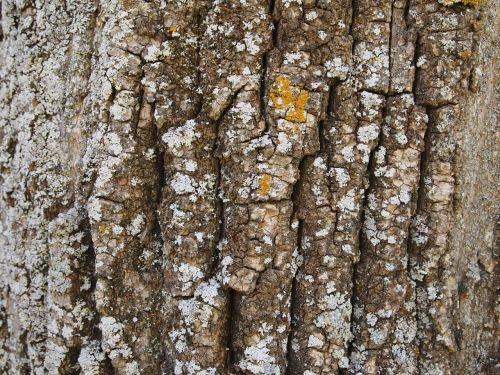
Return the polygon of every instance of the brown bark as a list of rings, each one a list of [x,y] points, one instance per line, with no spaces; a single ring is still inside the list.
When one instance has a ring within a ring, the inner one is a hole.
[[[497,117],[498,1],[446,0],[244,0],[238,1],[166,0],[1,0],[0,82],[0,373],[13,374],[492,374],[498,372],[498,322],[499,178]]]

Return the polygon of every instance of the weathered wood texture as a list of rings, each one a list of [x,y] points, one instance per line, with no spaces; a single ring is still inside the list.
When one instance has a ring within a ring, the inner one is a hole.
[[[498,289],[500,231],[498,96],[499,0],[7,0],[1,0],[0,69],[0,374],[203,374],[432,374],[499,374]]]

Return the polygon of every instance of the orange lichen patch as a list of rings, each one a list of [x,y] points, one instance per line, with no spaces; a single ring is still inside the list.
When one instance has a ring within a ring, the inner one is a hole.
[[[463,4],[467,5],[471,5],[475,6],[480,5],[484,3],[484,0],[462,0]]]
[[[305,106],[307,102],[308,96],[308,92],[304,90],[300,89],[299,93],[294,102],[294,107],[289,110],[285,118],[289,121],[296,122],[305,122],[306,116]]]
[[[174,26],[167,27],[169,28],[167,29],[169,33],[170,32],[173,33],[178,31],[178,27],[174,25]]]
[[[259,182],[259,188],[258,190],[260,195],[266,195],[269,191],[271,187],[271,176],[267,174],[265,174],[259,179],[258,184]]]
[[[300,87],[292,85],[289,79],[283,76],[278,76],[276,81],[272,86],[270,90],[270,96],[276,109],[288,109],[285,118],[286,120],[294,122],[305,122],[306,118],[306,113],[305,108],[308,98],[308,92]]]
[[[279,76],[276,81],[271,88],[270,93],[271,98],[275,107],[281,109],[289,106],[293,103],[292,97],[291,82],[285,77]]]
[[[472,54],[470,51],[466,50],[465,50],[461,52],[460,51],[459,56],[460,58],[465,60],[465,59],[469,58]]]

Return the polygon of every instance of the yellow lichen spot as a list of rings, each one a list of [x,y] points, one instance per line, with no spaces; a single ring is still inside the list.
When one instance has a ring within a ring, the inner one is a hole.
[[[291,84],[289,79],[283,76],[278,76],[270,91],[270,96],[274,106],[278,109],[288,109],[286,114],[285,119],[292,122],[305,122],[306,118],[306,113],[305,108],[308,98],[308,92],[299,86],[295,86]]]
[[[258,190],[260,195],[266,195],[269,191],[271,187],[271,176],[267,174],[264,174],[259,180],[259,188]]]
[[[285,118],[289,121],[296,122],[305,122],[306,116],[305,106],[307,102],[308,96],[308,92],[304,90],[300,89],[300,91],[294,102],[294,106],[287,113]]]
[[[106,226],[102,224],[100,225],[99,226],[99,232],[103,234],[107,232]]]
[[[467,5],[471,5],[475,6],[483,4],[484,0],[462,0],[463,4]]]
[[[172,27],[171,25],[168,29],[168,33],[169,32],[173,33],[178,31],[178,27],[174,25]]]
[[[290,81],[285,77],[281,76],[276,79],[276,81],[271,88],[270,93],[271,98],[275,107],[279,109],[282,109],[291,105],[292,103],[292,94]]]
[[[465,50],[459,53],[459,57],[464,60],[470,57],[473,54],[470,52],[471,51]]]

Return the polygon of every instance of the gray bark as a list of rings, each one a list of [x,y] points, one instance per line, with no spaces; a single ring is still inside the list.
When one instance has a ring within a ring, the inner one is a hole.
[[[498,0],[149,0],[1,0],[0,77],[0,374],[306,374],[498,374],[498,253],[500,248],[499,133],[497,124],[499,5]]]

